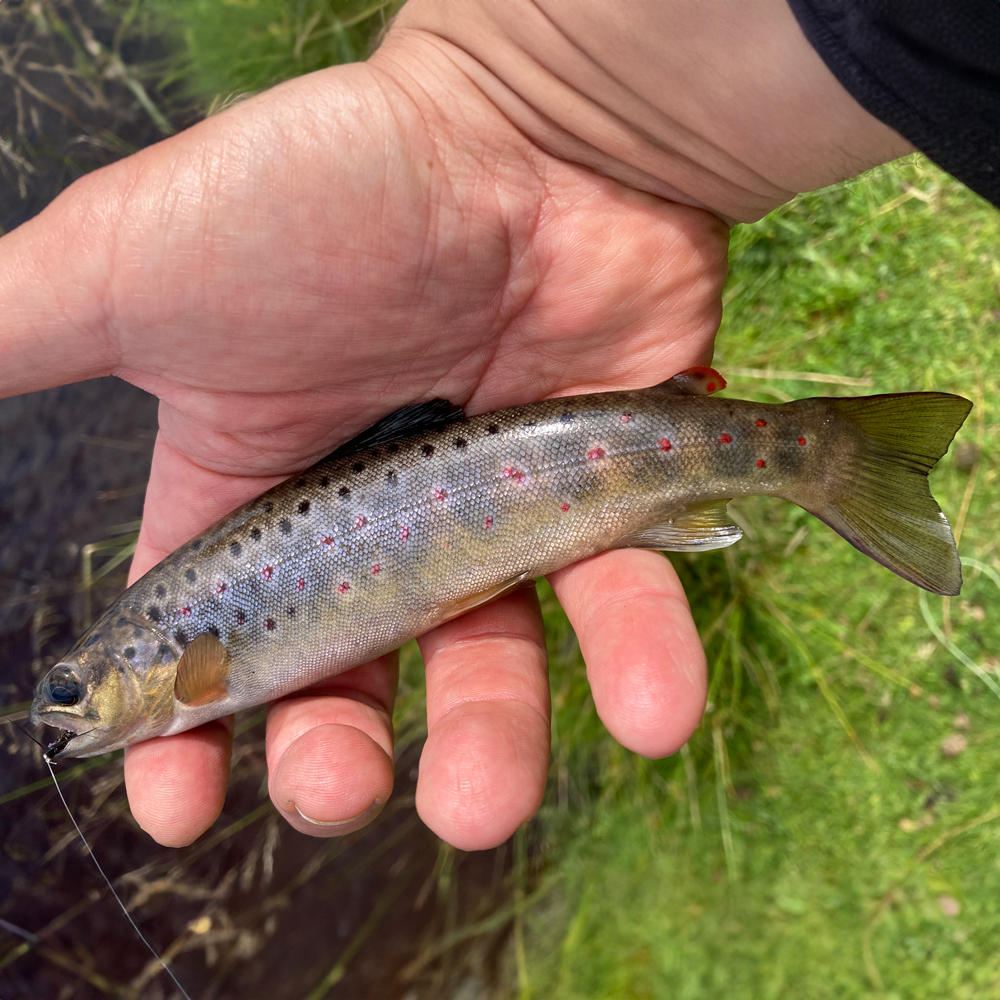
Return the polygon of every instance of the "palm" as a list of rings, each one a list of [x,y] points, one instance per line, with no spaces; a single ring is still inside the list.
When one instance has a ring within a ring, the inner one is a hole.
[[[57,318],[25,310],[6,346],[9,391],[112,371],[161,397],[160,429],[133,578],[231,507],[317,459],[389,410],[416,400],[443,395],[476,412],[567,392],[651,384],[710,355],[725,267],[725,227],[707,213],[647,198],[538,151],[471,91],[451,122],[429,117],[398,87],[392,61],[326,71],[271,91],[80,184],[47,213],[0,243],[0,259],[44,269],[61,296]],[[503,839],[537,804],[545,774],[548,701],[537,603],[523,594],[450,624],[424,640],[430,734],[422,762],[418,804],[428,823],[458,846],[479,847]],[[612,553],[562,573],[556,587],[578,630],[603,718],[622,741],[646,754],[668,753],[684,741],[700,710],[702,682],[696,638],[668,563],[648,553]],[[347,829],[306,822],[299,813],[332,823],[355,816],[389,793],[392,658],[348,673],[273,710],[269,732],[272,797],[294,825],[314,833]],[[162,842],[185,843],[211,822],[221,803],[229,736],[218,726],[135,747],[126,760],[130,795],[138,820]],[[13,282],[0,280],[0,304],[15,300]]]

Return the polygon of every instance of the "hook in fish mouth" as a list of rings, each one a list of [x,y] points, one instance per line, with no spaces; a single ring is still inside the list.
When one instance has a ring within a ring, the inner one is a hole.
[[[45,758],[50,761],[56,758],[65,751],[69,742],[78,736],[83,734],[79,734],[71,730],[62,730],[55,739],[43,747],[43,753]]]
[[[77,736],[82,735],[69,730],[62,730],[55,740],[48,743],[43,743],[22,726],[17,726],[20,730],[42,749],[45,760],[50,762],[64,752],[69,742]]]

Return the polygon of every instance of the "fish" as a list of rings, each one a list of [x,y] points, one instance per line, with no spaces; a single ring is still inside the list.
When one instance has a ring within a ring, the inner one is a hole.
[[[958,594],[962,571],[949,523],[930,493],[927,477],[972,408],[964,397],[938,392],[806,398],[777,405],[717,396],[726,381],[712,368],[694,368],[651,388],[555,398],[471,417],[446,400],[429,400],[392,413],[325,459],[246,503],[176,550],[123,593],[37,685],[30,719],[59,728],[58,755],[87,757],[186,729],[273,700],[386,653],[447,620],[583,558],[617,547],[698,553],[734,544],[743,533],[726,512],[729,499],[752,495],[777,495],[812,512],[861,551],[907,580],[936,594]]]

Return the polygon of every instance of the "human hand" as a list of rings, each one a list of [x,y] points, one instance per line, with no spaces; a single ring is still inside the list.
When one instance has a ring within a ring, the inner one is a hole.
[[[464,405],[470,414],[553,395],[648,385],[710,357],[725,273],[726,228],[714,214],[643,194],[545,153],[523,135],[439,48],[412,34],[383,48],[370,63],[325,71],[285,84],[76,184],[42,215],[0,241],[0,315],[5,316],[0,389],[12,393],[113,372],[161,397],[160,425],[133,579],[226,511],[321,457],[387,411],[416,400],[442,395]],[[549,707],[541,620],[535,595],[522,592],[441,627],[423,638],[428,694],[428,738],[421,760],[416,806],[428,826],[457,847],[474,850],[499,843],[539,806],[547,772]],[[698,723],[704,698],[704,660],[683,594],[668,561],[646,551],[604,554],[553,575],[552,583],[578,634],[598,712],[619,742],[650,757],[676,751]],[[277,807],[295,828],[320,836],[346,833],[370,820],[391,791],[394,657],[384,657],[275,704],[268,718],[269,789]],[[214,821],[224,800],[232,727],[223,722],[132,747],[126,755],[126,780],[134,816],[161,844],[188,844]]]

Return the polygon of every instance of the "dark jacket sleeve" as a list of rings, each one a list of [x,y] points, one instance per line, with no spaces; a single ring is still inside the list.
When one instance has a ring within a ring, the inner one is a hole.
[[[803,32],[839,82],[868,111],[901,134],[937,164],[1000,208],[1000,0],[787,0]]]

